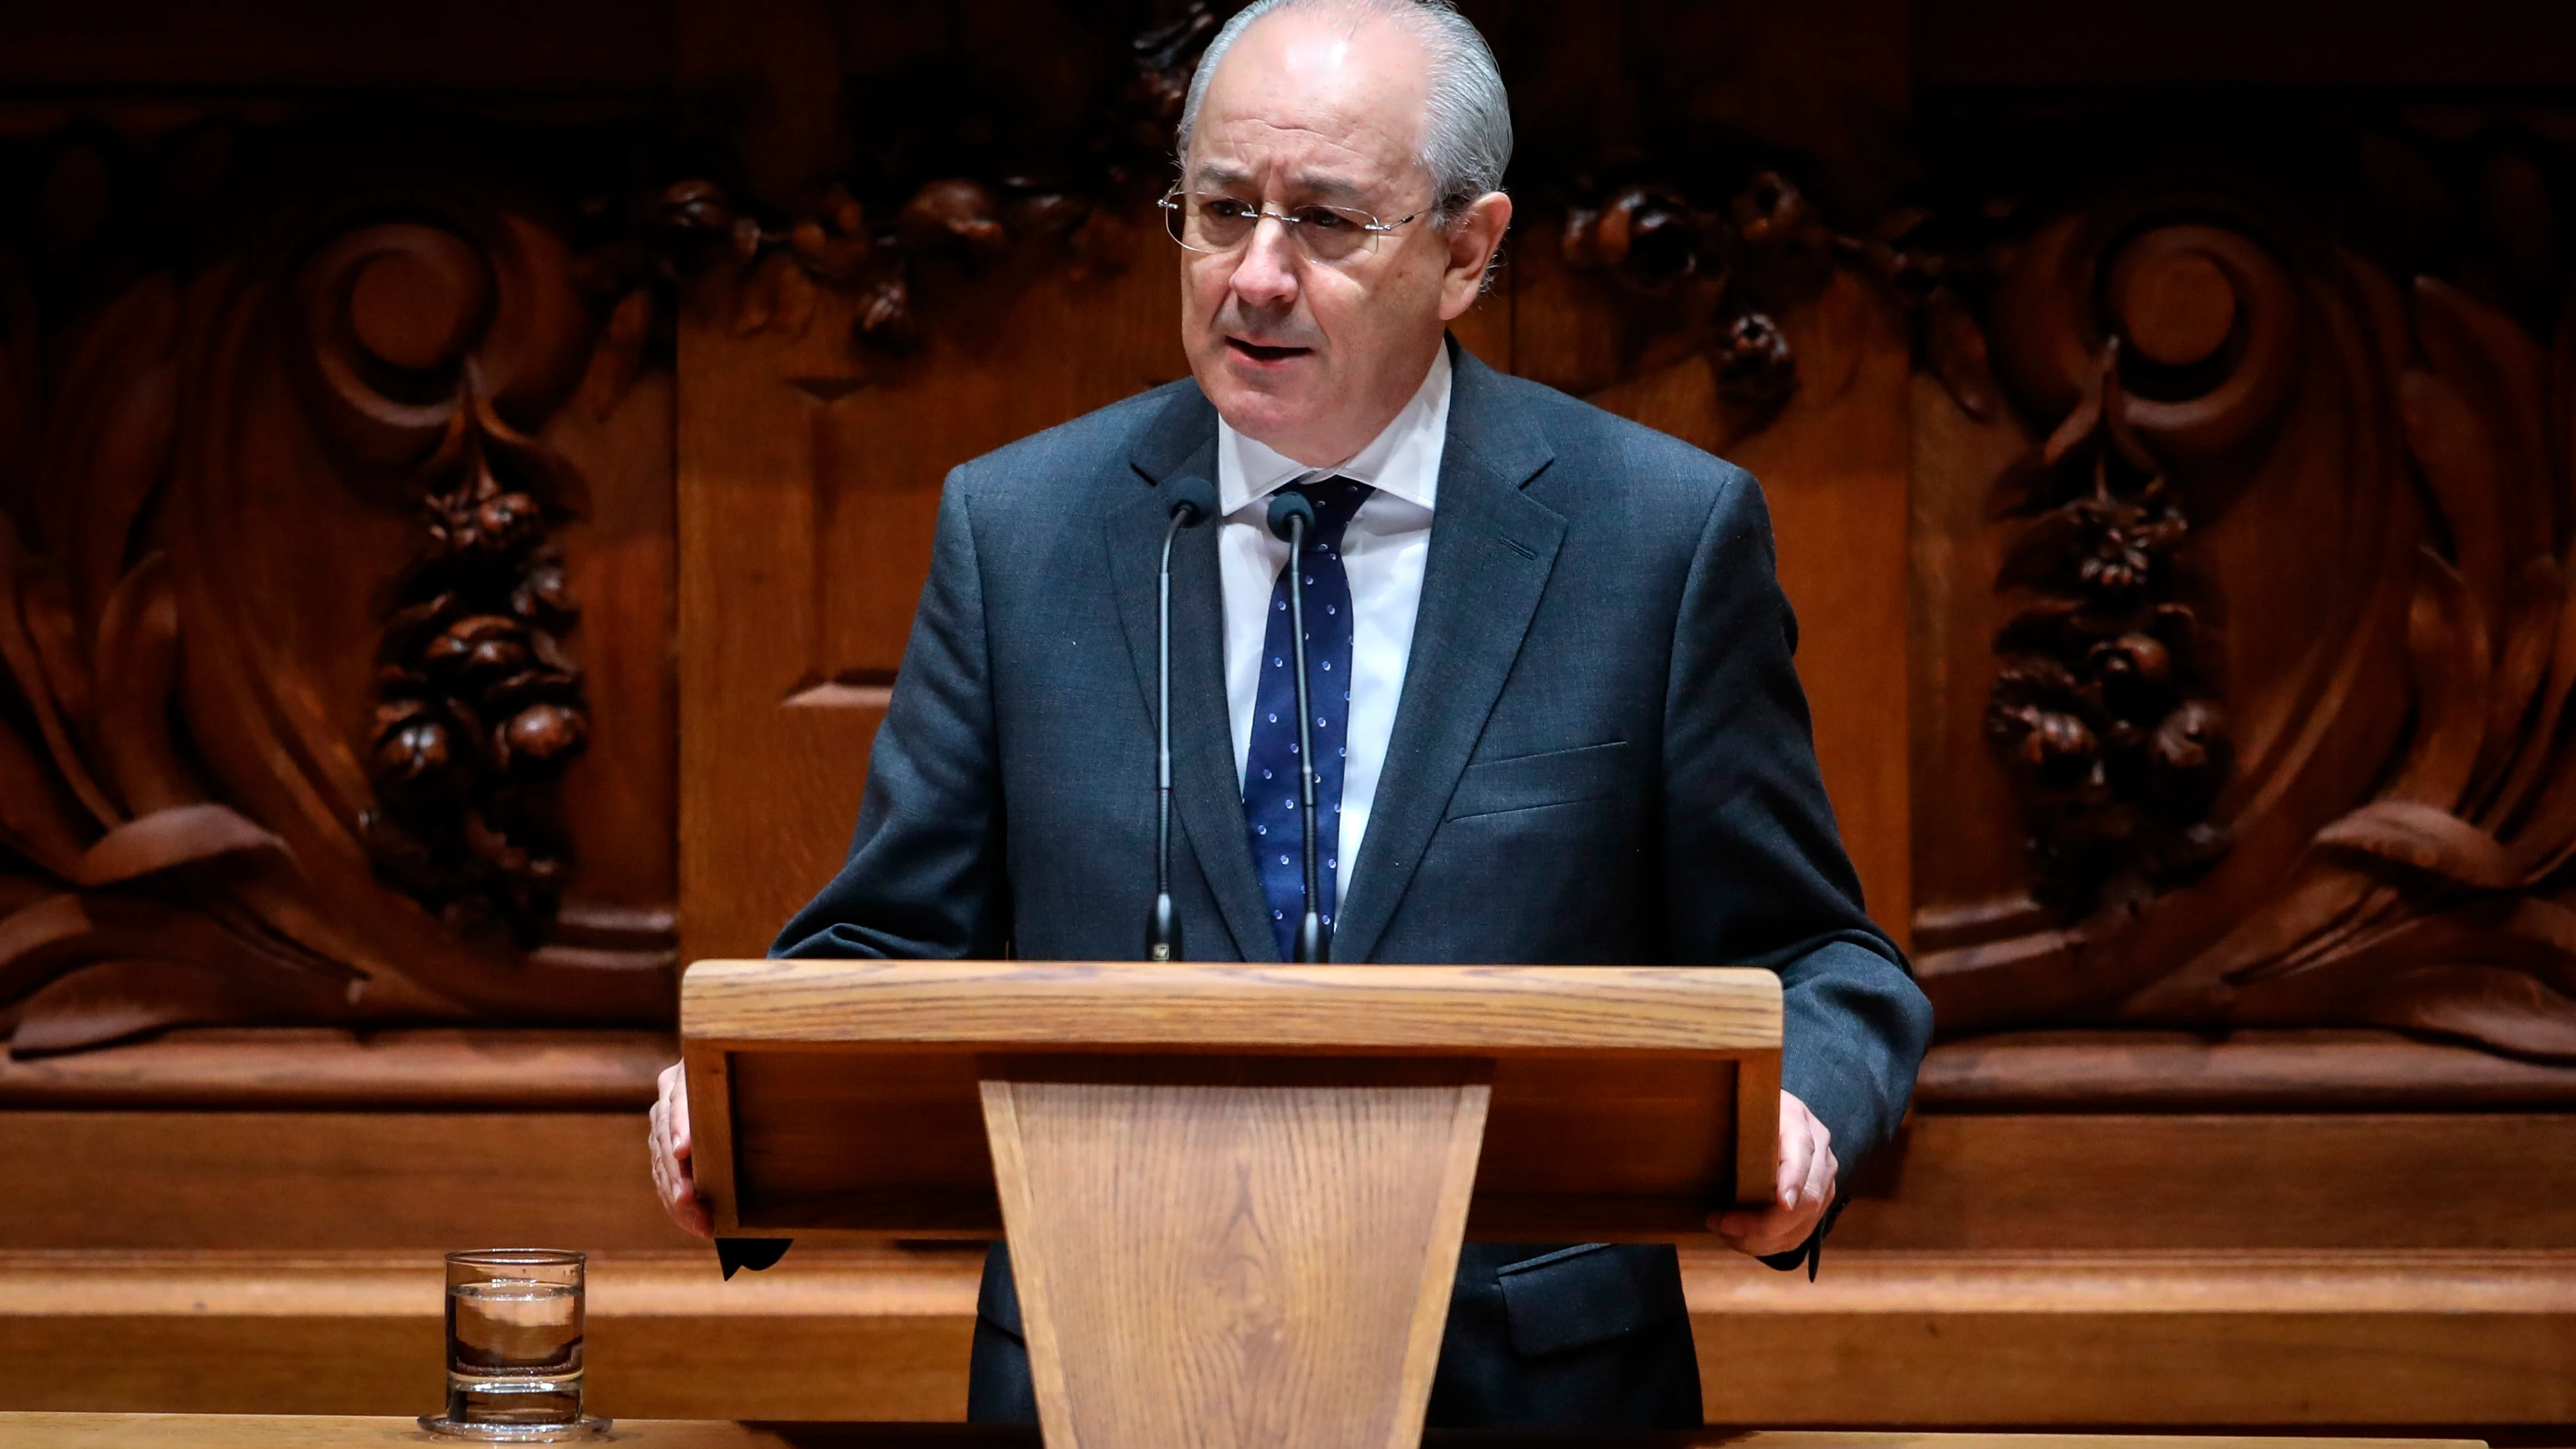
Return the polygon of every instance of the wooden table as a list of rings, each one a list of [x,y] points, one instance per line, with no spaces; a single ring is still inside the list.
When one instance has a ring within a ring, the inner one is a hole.
[[[1434,1431],[1426,1438],[1428,1449],[1543,1449],[1580,1444],[1588,1449],[1979,1449],[2473,1449],[2478,1440],[1790,1431],[1769,1433],[1714,1429],[1692,1433],[1582,1434]],[[375,1445],[459,1445],[421,1432],[409,1418],[0,1412],[0,1445],[13,1449],[365,1449]],[[620,1420],[607,1441],[631,1449],[1036,1449],[1040,1439],[1034,1429],[938,1424],[769,1424],[714,1421]]]

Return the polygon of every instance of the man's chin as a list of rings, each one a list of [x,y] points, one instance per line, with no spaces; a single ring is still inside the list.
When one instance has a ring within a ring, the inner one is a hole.
[[[1315,421],[1325,410],[1305,389],[1290,389],[1236,386],[1220,388],[1210,398],[1239,432],[1263,438],[1299,429]]]
[[[1210,373],[1201,375],[1202,386],[1218,409],[1238,431],[1257,438],[1288,432],[1313,419],[1321,409],[1323,391],[1313,370],[1240,369],[1221,357]]]

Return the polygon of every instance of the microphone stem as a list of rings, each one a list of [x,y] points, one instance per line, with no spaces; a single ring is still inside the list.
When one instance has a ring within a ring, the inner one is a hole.
[[[1300,784],[1301,833],[1305,909],[1296,938],[1295,958],[1301,962],[1321,962],[1329,955],[1318,910],[1317,838],[1320,827],[1315,815],[1316,792],[1302,589],[1304,518],[1300,516],[1291,519],[1290,598]]]
[[[1185,509],[1176,509],[1163,535],[1158,576],[1157,833],[1156,860],[1156,899],[1149,922],[1148,958],[1157,961],[1181,959],[1180,927],[1169,890],[1172,802],[1171,729],[1171,555],[1177,533],[1194,515]]]

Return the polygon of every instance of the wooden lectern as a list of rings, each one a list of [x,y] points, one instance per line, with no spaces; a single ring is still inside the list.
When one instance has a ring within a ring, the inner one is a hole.
[[[724,1237],[991,1239],[1007,1230],[1046,1443],[1088,1449],[1166,1449],[1184,1444],[1413,1447],[1419,1439],[1462,1236],[1504,1241],[1668,1241],[1706,1235],[1709,1213],[1770,1197],[1776,1147],[1782,997],[1776,975],[1749,969],[872,961],[705,961],[686,973],[681,1008],[698,1182]]]

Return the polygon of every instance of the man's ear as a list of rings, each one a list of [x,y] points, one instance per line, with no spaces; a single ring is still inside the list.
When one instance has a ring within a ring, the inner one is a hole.
[[[1456,319],[1473,305],[1482,290],[1496,254],[1507,231],[1512,213],[1512,200],[1500,191],[1488,193],[1464,209],[1452,222],[1447,230],[1448,258],[1443,281],[1440,313],[1444,322]]]

